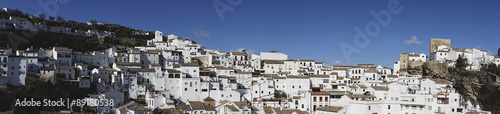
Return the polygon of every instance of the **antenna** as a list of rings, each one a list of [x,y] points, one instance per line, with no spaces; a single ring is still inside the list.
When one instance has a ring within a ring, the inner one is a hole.
[[[59,0],[56,0],[56,20],[59,16],[58,17],[59,8]]]

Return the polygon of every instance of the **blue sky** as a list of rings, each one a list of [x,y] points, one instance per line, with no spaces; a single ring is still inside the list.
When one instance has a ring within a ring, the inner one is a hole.
[[[402,9],[400,13],[391,15],[391,19],[385,27],[381,27],[377,35],[369,37],[370,41],[365,45],[359,46],[354,43],[356,33],[353,28],[358,27],[364,30],[366,24],[377,20],[370,14],[372,10],[376,12],[388,9],[389,0],[370,1],[366,0],[318,0],[314,1],[300,0],[243,0],[230,3],[225,0],[164,0],[130,1],[68,0],[61,0],[59,16],[67,20],[74,20],[80,22],[86,22],[92,19],[124,25],[137,29],[141,29],[149,31],[159,30],[167,34],[175,34],[182,37],[189,37],[208,48],[229,51],[244,48],[258,52],[275,50],[288,54],[291,59],[312,59],[332,65],[337,61],[352,65],[362,63],[370,63],[393,67],[393,63],[399,59],[399,54],[405,52],[423,52],[428,54],[430,38],[447,38],[452,39],[452,47],[473,48],[478,47],[496,54],[498,49],[500,40],[500,1],[486,0],[480,2],[448,0],[397,0]],[[51,2],[47,0],[32,1],[28,0],[0,0],[0,7],[18,9],[35,14],[43,12],[50,15],[55,15],[51,9],[45,11],[44,7]],[[342,42],[356,48],[359,52],[346,57],[340,47]],[[214,7],[214,2],[225,9],[233,9],[223,13],[221,18]],[[405,40],[411,40],[412,36],[416,36],[420,44],[409,45],[405,44]]]

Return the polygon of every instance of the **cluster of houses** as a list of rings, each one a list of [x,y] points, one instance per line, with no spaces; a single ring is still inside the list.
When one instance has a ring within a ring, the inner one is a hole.
[[[48,26],[43,23],[34,23],[30,21],[26,18],[17,17],[13,16],[10,16],[9,19],[0,19],[0,29],[12,29],[16,30],[35,31],[42,31],[47,32],[64,34],[68,35],[87,36],[95,37],[99,36],[110,37],[116,37],[115,33],[110,31],[86,30],[88,31],[76,30],[71,30],[73,29],[69,27],[57,26]],[[102,22],[99,24],[95,24],[98,25],[104,24],[112,26],[117,26],[116,24],[102,23]],[[7,12],[11,9],[5,8],[1,9],[6,12]],[[88,24],[91,25],[93,24]]]
[[[68,35],[87,36],[98,37],[96,36],[112,37],[116,37],[115,33],[114,32],[106,31],[100,32],[97,30],[87,30],[89,31],[73,30],[69,27],[57,26],[46,26],[45,24],[41,23],[33,23],[28,20],[25,18],[10,16],[8,20],[6,19],[0,19],[0,29],[12,29],[16,30],[35,31],[40,31],[47,32],[64,34]]]
[[[401,53],[399,61],[395,62],[394,67],[394,73],[407,74],[406,69],[417,67],[428,61],[434,61],[451,67],[455,66],[458,58],[461,57],[467,60],[467,65],[466,70],[473,70],[477,71],[486,66],[490,64],[500,65],[500,56],[495,56],[490,52],[477,48],[463,48],[451,47],[451,39],[445,39],[431,38],[431,44],[430,57],[423,53]]]
[[[31,76],[38,77],[43,80],[56,83],[67,82],[78,84],[80,88],[97,87],[98,94],[91,95],[85,99],[114,99],[114,105],[93,107],[99,113],[118,113],[122,114],[151,113],[222,114],[228,113],[235,114],[254,114],[261,113],[278,114],[283,113],[352,114],[372,113],[389,114],[425,114],[432,113],[461,114],[469,112],[489,112],[481,110],[479,103],[470,101],[466,96],[458,94],[453,87],[452,83],[446,80],[434,79],[429,79],[420,75],[409,75],[395,71],[391,68],[373,64],[361,64],[350,66],[329,66],[324,63],[313,60],[291,59],[284,53],[273,51],[249,55],[245,52],[223,52],[212,49],[207,49],[202,45],[188,39],[184,39],[172,34],[164,39],[162,31],[155,31],[155,38],[147,41],[147,46],[143,46],[119,50],[115,48],[84,53],[63,47],[59,47],[19,50],[14,50],[7,48],[0,49],[0,84],[7,84],[19,86],[25,85],[25,78]],[[408,60],[419,61],[426,61],[427,57],[423,54],[410,54],[420,56],[407,56]],[[145,101],[140,103],[134,101]]]

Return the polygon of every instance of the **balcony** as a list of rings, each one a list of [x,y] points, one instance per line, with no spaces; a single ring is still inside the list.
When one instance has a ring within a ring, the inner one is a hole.
[[[449,99],[447,98],[438,98],[437,100],[437,104],[449,104]]]

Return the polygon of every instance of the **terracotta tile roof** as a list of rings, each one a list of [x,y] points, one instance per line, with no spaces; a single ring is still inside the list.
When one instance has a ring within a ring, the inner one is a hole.
[[[234,103],[239,109],[243,109],[243,106],[248,107],[246,108],[251,108],[251,106],[246,103],[242,102],[234,102]]]
[[[458,52],[466,52],[468,51],[464,51],[466,50],[462,48],[451,47],[453,51],[454,50]]]
[[[233,68],[229,68],[221,66],[216,66],[215,68],[219,70],[235,70]]]
[[[276,112],[276,114],[308,114],[308,112],[299,110],[300,109],[291,109],[281,110],[278,108],[274,108],[274,109]],[[280,110],[281,111],[276,111],[276,110]]]
[[[41,67],[40,70],[55,70],[55,68],[53,67]]]
[[[72,53],[69,51],[55,51],[58,53]]]
[[[387,75],[387,77],[395,78],[399,78],[398,77],[397,75]]]
[[[102,92],[101,93],[101,94],[105,94],[110,92],[114,90],[112,89]]]
[[[300,96],[294,96],[291,98],[296,99],[300,99],[302,97]]]
[[[266,64],[284,64],[284,61],[282,60],[264,60],[262,61]]]
[[[253,106],[251,107],[252,111],[259,111],[257,107]]]
[[[326,91],[322,91],[318,92],[311,92],[311,95],[330,95],[330,92]]]
[[[277,77],[279,75],[275,74],[262,74],[263,77]]]
[[[163,66],[160,64],[149,64],[152,66]]]
[[[345,95],[351,98],[377,98],[373,95],[364,95],[360,94],[362,95],[352,94],[354,95]]]
[[[98,68],[98,70],[103,71],[117,71],[117,70],[110,68]]]
[[[175,108],[177,110],[192,110],[190,106],[188,105],[176,105]]]
[[[206,101],[216,101],[214,99],[210,97],[207,97],[202,100]]]
[[[74,69],[74,67],[72,66],[56,66],[56,69]]]
[[[134,106],[127,109],[130,109],[128,110],[139,111],[149,111],[152,109],[147,108],[137,105]]]
[[[319,107],[315,109],[318,110],[332,112],[337,112],[343,109],[343,107],[333,106],[326,106],[322,107]]]
[[[437,84],[448,84],[451,83],[447,80],[443,79],[431,79]]]
[[[274,113],[273,109],[271,108],[273,107],[268,106],[264,106],[266,107],[263,107],[265,113]]]
[[[233,111],[239,111],[238,108],[237,108],[233,105],[229,105],[228,108],[229,108]]]
[[[141,63],[137,63],[131,62],[133,63],[125,62],[115,62],[116,65],[120,65],[129,66],[141,66],[142,64]]]
[[[170,73],[180,73],[180,71],[172,69],[167,69],[167,72]]]
[[[278,72],[278,74],[290,74],[287,72]]]
[[[314,78],[312,77],[317,78],[330,78],[330,76],[328,75],[311,75],[308,77]]]
[[[367,88],[367,86],[363,85],[357,85],[361,88]]]
[[[189,101],[190,105],[193,111],[194,110],[205,110],[205,108],[202,102],[200,101]]]
[[[196,63],[184,63],[182,64],[180,65],[182,66],[200,66]]]
[[[222,100],[224,101],[220,101],[218,105],[214,107],[219,107],[229,102],[228,100]]]
[[[215,107],[211,105],[205,105],[205,109],[208,111],[215,111]]]
[[[148,50],[144,53],[157,54],[161,52],[163,51],[161,50]]]
[[[304,76],[288,76],[285,78],[299,78],[308,79],[310,77]]]
[[[233,55],[249,55],[247,53],[243,52],[232,52]]]
[[[151,69],[139,68],[129,68],[129,71],[132,72],[155,72],[155,69]]]
[[[373,86],[370,88],[372,88],[379,91],[388,91],[389,89],[389,88],[382,86]]]

